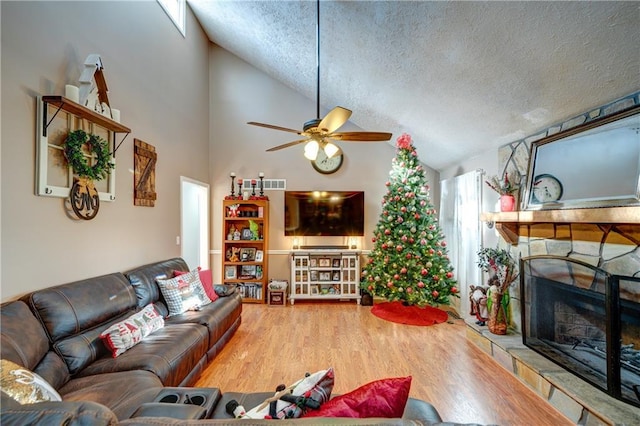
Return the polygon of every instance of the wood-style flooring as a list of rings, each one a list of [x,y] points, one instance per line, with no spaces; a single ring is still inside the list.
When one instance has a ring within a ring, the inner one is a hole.
[[[548,425],[559,426],[573,424],[569,420],[472,343],[466,339],[464,321],[450,317],[450,321],[429,327],[402,325],[380,319],[371,314],[371,308],[345,302],[328,303],[298,302],[292,307],[244,304],[241,325],[236,334],[201,376],[196,386],[219,388],[223,391],[274,391],[278,384],[290,384],[303,377],[305,373],[333,367],[335,371],[334,394],[346,393],[368,382],[384,378],[413,376],[410,396],[428,401],[436,407],[444,421],[466,423],[509,425]]]

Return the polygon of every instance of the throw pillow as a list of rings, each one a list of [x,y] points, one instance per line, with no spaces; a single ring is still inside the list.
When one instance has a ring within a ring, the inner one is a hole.
[[[211,301],[205,292],[199,277],[199,271],[195,270],[170,279],[157,279],[157,283],[166,302],[169,310],[169,316],[179,315],[189,310],[198,310],[202,306],[209,304]]]
[[[152,303],[139,312],[118,323],[114,324],[101,333],[100,337],[112,353],[113,358],[118,356],[137,344],[145,337],[164,326],[164,321],[161,315],[159,315]]]
[[[212,272],[210,269],[204,270],[200,267],[198,267],[199,277],[205,292],[211,301],[212,303],[219,298],[213,287]],[[176,277],[187,273],[187,271],[174,270],[174,277]]]
[[[8,360],[2,359],[0,362],[0,385],[1,391],[16,401],[21,404],[30,404],[49,401],[62,401],[61,397],[54,388],[41,377],[25,368]]]
[[[288,393],[293,396],[302,396],[306,398],[312,399],[321,404],[325,403],[329,400],[334,384],[334,372],[332,367],[309,375],[295,383],[280,393]],[[303,409],[294,403],[280,400],[274,397],[268,399],[258,406],[244,414],[242,418],[260,419],[269,418],[270,414],[270,402],[276,401],[275,417],[270,418],[280,419],[297,418],[301,416]]]
[[[214,285],[214,290],[219,297],[227,297],[233,294],[237,291],[237,286],[235,285],[227,285],[217,284],[219,285]]]
[[[302,417],[335,417],[368,418],[376,417],[381,418],[398,418],[402,417],[408,399],[412,377],[407,377],[383,379],[366,384],[346,394],[335,397],[324,404],[317,410],[308,410]]]

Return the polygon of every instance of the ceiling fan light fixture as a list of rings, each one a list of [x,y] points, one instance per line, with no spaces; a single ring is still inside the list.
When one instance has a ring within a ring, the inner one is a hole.
[[[324,151],[328,158],[331,158],[340,151],[340,148],[339,148],[334,144],[330,142],[327,142],[324,147]]]
[[[313,140],[311,140],[305,145],[304,154],[305,157],[310,160],[313,161],[317,158],[317,154],[319,149],[319,145],[317,141]]]

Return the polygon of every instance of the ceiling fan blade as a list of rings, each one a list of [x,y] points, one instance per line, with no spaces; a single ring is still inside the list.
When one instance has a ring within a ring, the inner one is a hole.
[[[307,141],[310,139],[299,139],[301,140],[297,140],[280,145],[268,149],[265,151],[270,152],[275,151],[293,146]]]
[[[294,133],[301,135],[302,133],[301,131],[283,127],[268,124],[256,122],[249,122],[246,124],[277,130],[289,132]]]
[[[318,129],[324,132],[331,133],[339,128],[347,122],[353,111],[338,106],[333,109],[322,119],[318,125]]]
[[[381,132],[336,132],[326,136],[334,140],[347,141],[361,141],[365,142],[372,141],[387,141],[391,139],[392,135],[391,133]]]

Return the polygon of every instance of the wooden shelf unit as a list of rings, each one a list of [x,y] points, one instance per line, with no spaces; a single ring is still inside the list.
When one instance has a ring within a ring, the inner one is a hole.
[[[237,285],[243,297],[243,303],[265,303],[267,295],[268,277],[268,241],[269,219],[269,200],[223,200],[223,242],[222,246],[223,256],[222,264],[223,284],[228,285]],[[262,260],[244,260],[240,258],[236,261],[230,261],[233,247],[238,249],[238,257],[246,249],[251,249],[262,252]],[[240,232],[239,238],[242,238],[243,230],[249,230],[250,221],[255,222],[258,226],[259,239],[234,239],[233,230]],[[238,205],[237,212],[239,216],[233,216],[231,206]]]
[[[623,207],[611,207],[576,209],[547,210],[481,213],[481,220],[485,222],[493,222],[501,236],[509,243],[514,245],[518,243],[520,234],[520,226],[541,223],[580,223],[603,224],[640,224],[640,206],[625,206]]]

